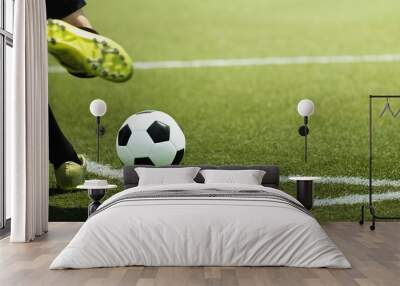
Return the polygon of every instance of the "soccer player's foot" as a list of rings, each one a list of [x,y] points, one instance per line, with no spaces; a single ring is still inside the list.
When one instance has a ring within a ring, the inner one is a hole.
[[[98,76],[110,81],[119,82],[123,82],[129,80],[133,74],[133,67],[131,58],[127,53],[119,44],[103,36],[78,28],[60,20],[49,19],[47,25],[48,51],[57,58],[60,63],[72,74],[82,77],[93,77]]]
[[[81,162],[81,164],[74,162],[70,161],[66,162],[61,165],[55,170],[55,174],[58,187],[62,189],[68,190],[73,189],[77,186],[83,182],[85,176],[87,165],[87,161],[85,157],[81,154],[79,154],[78,157]]]

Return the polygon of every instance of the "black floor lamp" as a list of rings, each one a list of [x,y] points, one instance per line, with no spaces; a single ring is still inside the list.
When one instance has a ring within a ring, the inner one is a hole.
[[[90,111],[92,115],[96,117],[96,125],[97,145],[97,162],[99,162],[100,144],[100,136],[104,135],[105,129],[100,124],[100,118],[105,115],[105,114],[107,110],[107,106],[106,103],[102,100],[100,99],[96,99],[91,102],[90,107]]]
[[[311,100],[307,99],[302,99],[298,104],[297,109],[299,114],[303,117],[304,117],[304,123],[303,125],[299,127],[298,131],[300,135],[304,137],[304,159],[306,163],[307,161],[307,151],[308,153],[307,144],[307,137],[309,133],[308,122],[308,117],[312,115],[314,112],[314,104]]]

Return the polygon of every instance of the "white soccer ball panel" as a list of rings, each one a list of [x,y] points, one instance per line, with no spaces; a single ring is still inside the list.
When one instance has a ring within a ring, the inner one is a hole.
[[[150,112],[152,113],[147,113],[135,114],[132,122],[132,128],[135,130],[143,130],[143,131],[147,130],[154,121],[158,120],[158,117],[154,115],[156,113],[154,112]]]
[[[169,142],[161,142],[163,143],[158,143],[153,145],[150,156],[149,156],[153,163],[157,166],[162,166],[171,165],[175,157],[176,153],[176,148]]]
[[[128,147],[124,146],[118,146],[117,144],[117,152],[118,156],[124,165],[133,165],[134,161],[134,157],[129,150]]]
[[[152,140],[148,134],[145,130],[138,130],[134,129],[133,132],[132,136],[130,138],[127,146],[132,155],[136,158],[144,157],[148,157],[150,155],[152,148],[154,144]]]
[[[185,137],[183,132],[178,125],[174,125],[173,127],[170,127],[170,142],[174,145],[177,150],[184,149],[185,147],[186,142],[185,141]]]
[[[176,121],[169,115],[163,112],[159,111],[153,111],[155,112],[151,113],[155,119],[160,121],[170,126],[172,126],[177,125]]]
[[[124,122],[122,125],[122,126],[129,125],[131,128],[132,129],[134,125],[133,123],[134,123],[136,115],[131,115],[133,116],[128,117]]]

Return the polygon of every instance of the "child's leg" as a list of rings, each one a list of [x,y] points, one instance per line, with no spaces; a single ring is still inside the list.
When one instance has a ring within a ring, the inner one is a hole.
[[[84,14],[83,9],[80,9],[70,14],[62,19],[64,21],[69,23],[74,26],[79,27],[81,27],[92,28],[92,27],[88,19]]]
[[[54,166],[56,170],[62,164],[68,161],[71,161],[76,163],[81,164],[81,162],[76,153],[72,145],[64,135],[59,127],[51,109],[49,105],[48,109],[49,115],[49,157],[50,161]]]

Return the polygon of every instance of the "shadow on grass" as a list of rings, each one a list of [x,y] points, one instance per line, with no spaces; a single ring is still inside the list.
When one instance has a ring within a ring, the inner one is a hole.
[[[86,221],[87,217],[87,208],[66,208],[51,206],[49,206],[49,221],[52,222],[79,222]]]

